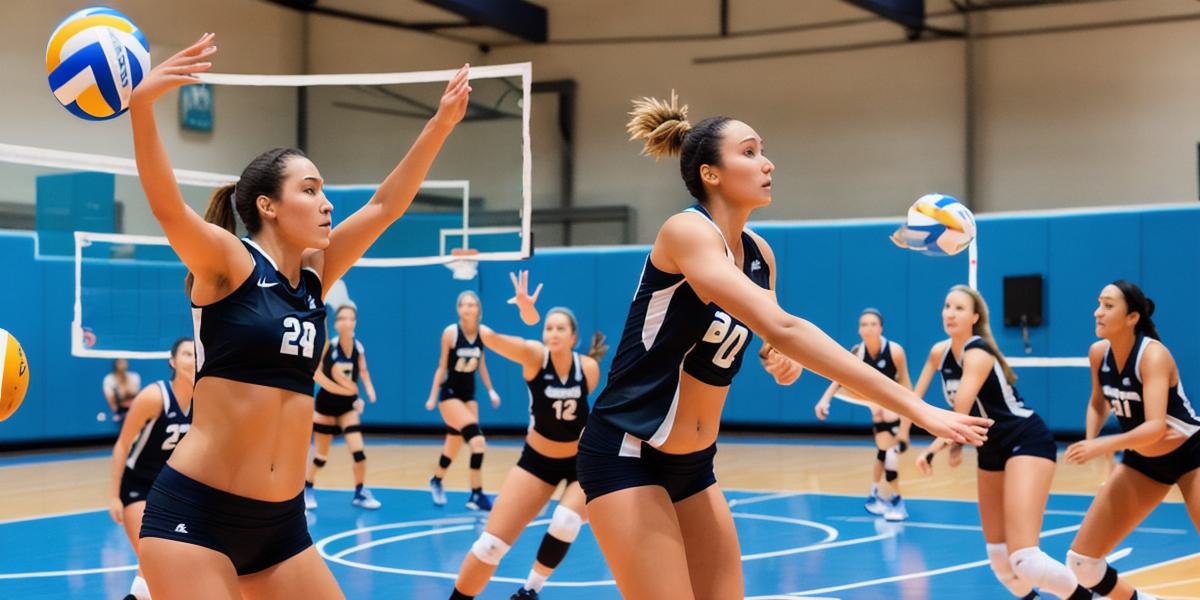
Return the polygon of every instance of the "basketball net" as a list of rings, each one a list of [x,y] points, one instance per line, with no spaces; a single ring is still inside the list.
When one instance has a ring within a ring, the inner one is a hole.
[[[450,253],[457,258],[444,264],[452,273],[452,277],[456,280],[469,280],[475,278],[477,274],[478,259],[472,257],[479,254],[478,249],[464,248],[453,248]]]

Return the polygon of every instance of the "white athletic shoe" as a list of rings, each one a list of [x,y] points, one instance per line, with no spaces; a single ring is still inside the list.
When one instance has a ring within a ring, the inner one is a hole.
[[[885,513],[888,503],[876,494],[871,494],[868,498],[864,506],[867,511],[868,512],[874,515],[881,516]]]
[[[902,498],[900,495],[896,495],[891,501],[881,501],[886,506],[882,516],[888,521],[895,522],[907,520],[909,516]]]
[[[310,487],[305,487],[304,494],[305,510],[312,510],[316,509],[318,505],[315,496],[315,490]]]
[[[355,494],[352,500],[352,505],[362,508],[371,510],[375,510],[381,508],[381,503],[373,497],[373,495],[365,486],[361,491]]]

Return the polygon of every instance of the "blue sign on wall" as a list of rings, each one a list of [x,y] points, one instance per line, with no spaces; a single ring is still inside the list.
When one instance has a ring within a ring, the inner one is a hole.
[[[213,87],[207,84],[197,84],[181,87],[179,97],[179,111],[181,128],[205,132],[211,132],[213,125]]]

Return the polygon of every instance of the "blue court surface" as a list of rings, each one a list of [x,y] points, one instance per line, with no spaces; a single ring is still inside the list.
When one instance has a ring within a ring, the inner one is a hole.
[[[861,599],[895,598],[914,599],[1009,598],[988,567],[974,502],[909,499],[910,522],[892,525],[866,514],[858,497],[803,493],[729,492],[742,547],[747,596],[753,598],[795,597]],[[462,509],[465,493],[451,493],[448,507],[434,507],[425,490],[376,488],[384,509],[372,513],[352,508],[348,491],[320,490],[320,507],[310,517],[310,533],[349,599],[406,598],[439,600],[448,596],[459,564],[483,525],[482,516]],[[86,512],[0,522],[0,599],[115,599],[126,594],[136,560],[123,533],[102,509]],[[1110,556],[1124,573],[1199,553],[1200,542],[1181,504],[1163,504]],[[543,593],[542,598],[611,599],[620,598],[590,530],[585,528]],[[502,562],[492,583],[479,599],[507,599],[529,571],[548,518],[535,521]],[[1063,557],[1091,498],[1055,495],[1045,518],[1043,547],[1053,556]]]

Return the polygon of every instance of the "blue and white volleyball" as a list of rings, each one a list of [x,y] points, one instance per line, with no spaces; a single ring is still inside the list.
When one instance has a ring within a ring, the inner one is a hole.
[[[50,36],[46,51],[46,62],[49,86],[56,99],[71,113],[86,120],[97,121],[115,118],[127,110],[132,92],[152,66],[146,37],[128,17],[110,8],[96,7],[78,11],[62,21]]]
[[[933,256],[949,256],[957,254],[967,248],[976,237],[976,226],[973,213],[954,197],[940,194],[928,194],[918,199],[909,209],[905,225],[893,234],[892,240],[899,246]]]

